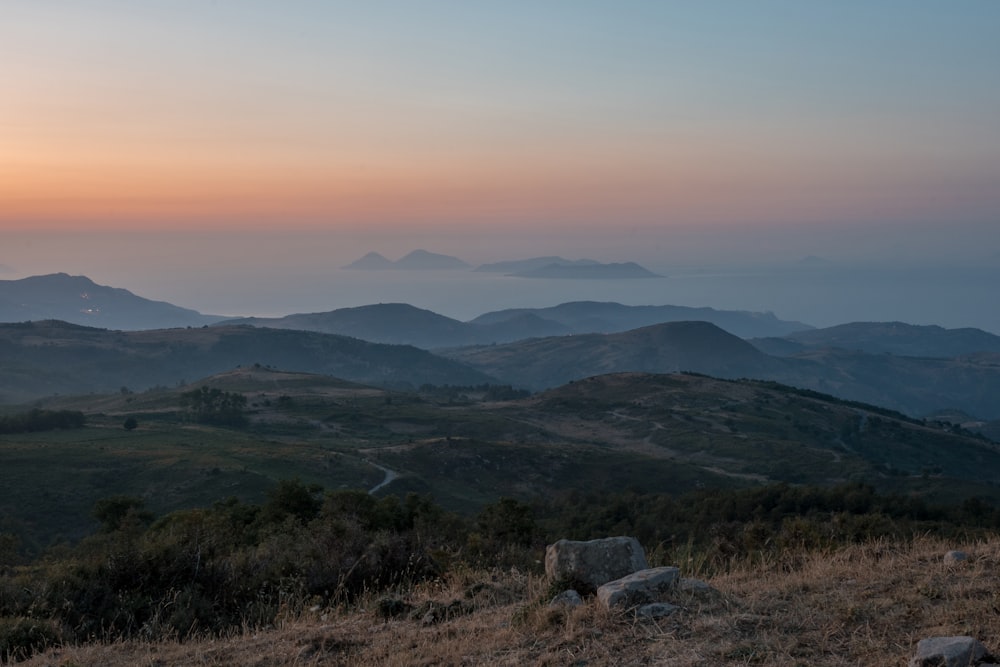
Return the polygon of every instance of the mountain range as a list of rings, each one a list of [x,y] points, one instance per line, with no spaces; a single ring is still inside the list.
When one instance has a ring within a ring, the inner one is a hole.
[[[626,306],[618,303],[572,302],[549,308],[504,310],[484,314],[466,323],[406,304],[377,304],[318,313],[295,314],[277,318],[242,318],[226,320],[225,324],[243,324],[288,329],[299,329],[352,336],[375,342],[415,345],[426,349],[500,343],[539,337],[591,333],[613,333],[667,321],[700,320],[713,323],[741,337],[760,336],[777,336],[809,327],[803,323],[780,320],[771,314],[671,306]]]
[[[251,318],[219,322],[219,318],[136,296],[126,290],[100,286],[83,276],[54,275],[0,282],[0,318],[34,323],[0,325],[0,402],[20,402],[51,394],[172,385],[240,365],[261,363],[292,370],[322,373],[381,386],[499,382],[539,390],[602,373],[690,371],[727,378],[750,377],[783,383],[895,409],[914,417],[959,411],[974,419],[1000,419],[1000,337],[977,329],[947,329],[898,323],[853,323],[822,329],[777,319],[773,314],[668,306],[626,306],[618,303],[572,302],[553,307],[494,311],[463,322],[405,304],[381,304],[272,318]],[[130,331],[148,323],[164,323],[153,329]],[[41,315],[70,322],[45,321]]]
[[[445,355],[503,381],[541,390],[602,373],[629,371],[655,373],[690,371],[723,378],[752,378],[769,380],[886,407],[917,417],[948,406],[985,419],[1000,419],[1000,353],[982,352],[954,358],[934,357],[910,357],[821,347],[789,356],[773,356],[707,322],[669,322],[615,334],[595,334],[542,338],[497,345],[459,348],[441,351]]]

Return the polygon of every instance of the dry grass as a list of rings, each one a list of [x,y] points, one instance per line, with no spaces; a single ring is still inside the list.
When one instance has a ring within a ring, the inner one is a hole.
[[[1000,537],[963,547],[971,559],[948,566],[942,554],[957,546],[929,539],[906,545],[881,542],[847,548],[828,554],[789,555],[764,562],[738,565],[710,581],[718,594],[674,593],[667,598],[684,610],[660,621],[640,621],[626,613],[606,612],[593,602],[571,611],[548,609],[545,582],[539,577],[512,572],[464,572],[406,592],[405,599],[413,608],[433,600],[439,610],[450,603],[451,617],[427,625],[415,617],[380,618],[375,596],[352,610],[321,611],[282,623],[280,627],[223,639],[175,643],[128,643],[60,648],[23,663],[32,667],[105,665],[109,667],[185,665],[274,667],[328,665],[374,666],[467,665],[706,665],[857,666],[906,664],[920,638],[937,635],[972,635],[994,650],[1000,633]]]

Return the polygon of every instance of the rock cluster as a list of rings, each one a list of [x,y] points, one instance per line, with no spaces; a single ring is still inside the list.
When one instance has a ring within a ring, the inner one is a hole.
[[[673,591],[709,595],[717,592],[706,583],[695,579],[683,579],[677,567],[649,568],[641,545],[632,537],[612,537],[582,542],[561,540],[547,547],[545,562],[547,576],[551,582],[572,583],[585,590],[580,591],[567,587],[550,602],[551,607],[573,608],[584,604],[581,594],[596,592],[596,600],[607,609],[631,609],[637,618],[648,619],[662,618],[676,612],[681,608],[666,600]],[[920,640],[908,667],[1000,667],[1000,660],[991,656],[986,647],[973,637],[957,636],[953,637],[933,637]],[[944,562],[950,564],[960,563],[968,559],[968,555],[960,551],[951,551],[944,555]]]
[[[596,598],[603,607],[632,609],[639,618],[660,618],[674,613],[679,607],[661,599],[672,591],[679,589],[691,592],[708,592],[714,590],[705,583],[694,579],[681,579],[679,569],[675,567],[649,568],[643,548],[634,537],[611,537],[587,541],[561,540],[547,547],[545,562],[547,578],[554,582],[562,582],[582,589],[569,588],[555,597],[549,604],[554,607],[570,607],[582,604],[581,592],[585,594],[596,592]]]

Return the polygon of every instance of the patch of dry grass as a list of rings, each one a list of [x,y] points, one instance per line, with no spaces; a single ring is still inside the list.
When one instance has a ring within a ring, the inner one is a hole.
[[[398,667],[441,665],[669,665],[679,667],[702,665],[861,666],[906,664],[920,638],[938,635],[972,635],[994,650],[1000,633],[1000,538],[959,547],[971,555],[968,561],[945,565],[943,553],[957,546],[926,538],[907,545],[882,541],[850,547],[825,554],[790,554],[761,562],[735,564],[729,571],[710,580],[717,593],[673,592],[667,598],[683,610],[659,621],[641,621],[624,612],[607,612],[593,601],[573,610],[549,609],[545,580],[516,571],[460,572],[401,593],[398,598],[412,608],[427,609],[429,603],[452,610],[443,621],[423,623],[421,613],[382,618],[378,597],[372,596],[350,610],[319,610],[264,631],[248,631],[230,638],[176,643],[126,643],[69,647],[50,651],[23,664],[31,667],[196,665],[216,667],[238,665],[265,667],[336,665]]]

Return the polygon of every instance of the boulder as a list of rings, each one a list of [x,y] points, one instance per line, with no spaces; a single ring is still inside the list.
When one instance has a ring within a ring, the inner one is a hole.
[[[918,642],[916,654],[909,663],[910,667],[967,667],[978,664],[989,655],[984,645],[972,637],[964,636],[936,637],[923,639]]]
[[[643,548],[634,537],[611,537],[587,541],[560,540],[546,548],[545,563],[546,574],[549,579],[570,581],[590,588],[581,592],[591,592],[601,585],[641,570],[648,568]]]
[[[968,554],[965,552],[957,550],[952,550],[947,552],[946,552],[943,559],[946,564],[952,564],[968,560]]]
[[[571,608],[581,606],[583,603],[583,599],[577,591],[570,589],[563,592],[557,595],[550,601],[549,606],[552,607]]]
[[[679,569],[675,567],[659,567],[640,571],[600,586],[597,591],[597,597],[607,609],[620,606],[634,606],[655,601],[659,594],[675,586],[679,578]]]

